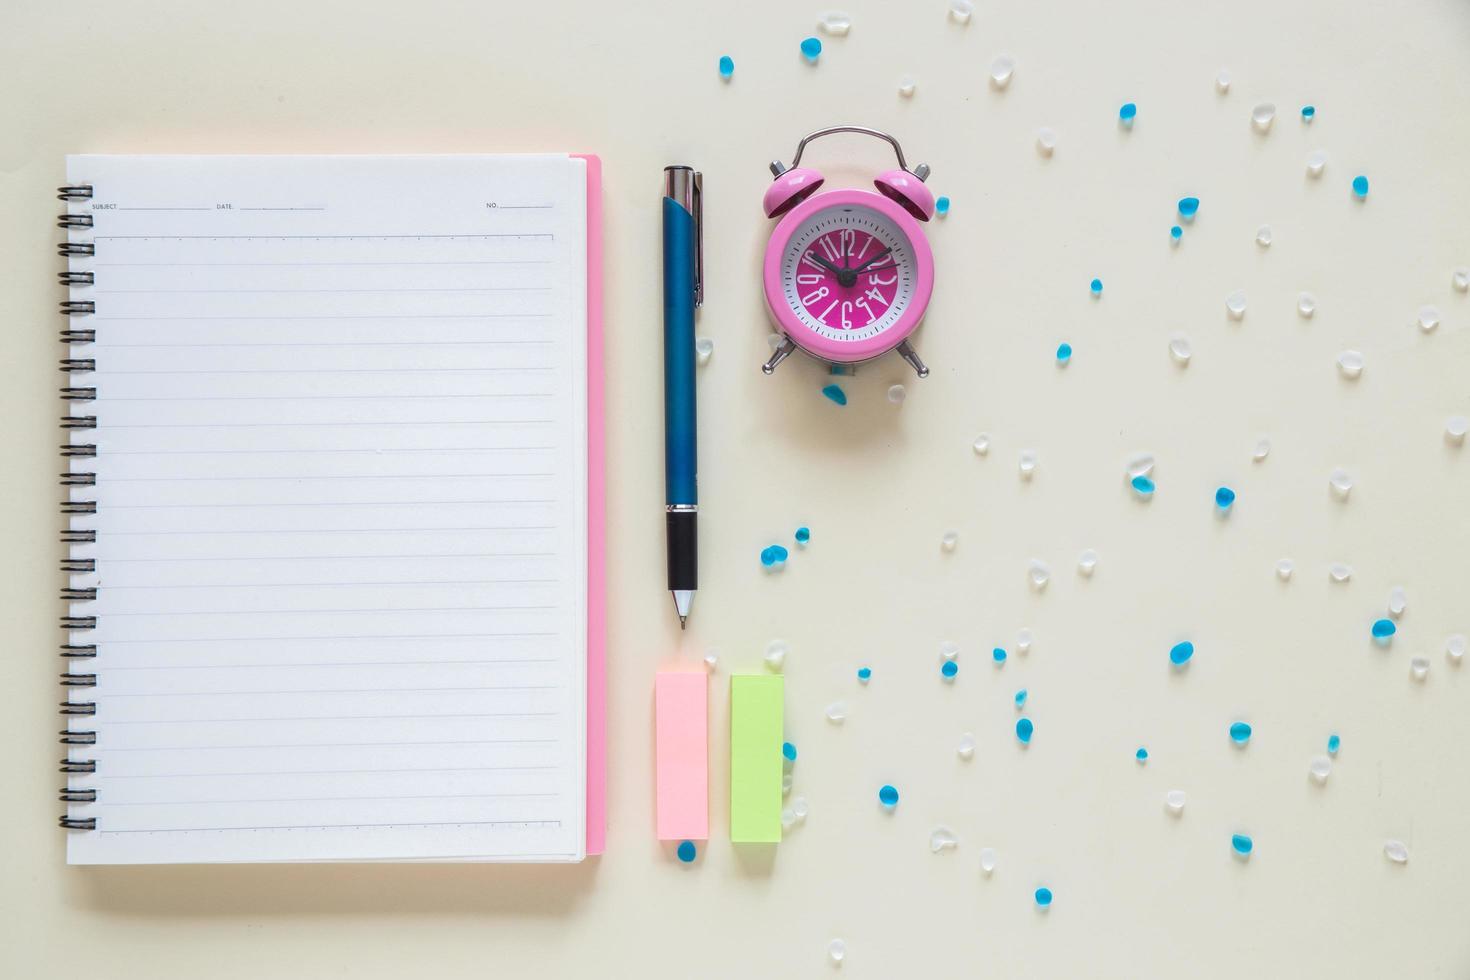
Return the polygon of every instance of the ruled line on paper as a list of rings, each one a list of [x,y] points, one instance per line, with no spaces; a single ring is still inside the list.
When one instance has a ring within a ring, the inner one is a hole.
[[[443,794],[423,795],[387,795],[323,797],[296,797],[248,799],[233,798],[213,800],[164,800],[107,802],[110,807],[148,806],[204,806],[258,804],[315,803],[361,801],[475,799],[524,798],[556,798],[562,794],[554,792],[538,793]]]
[[[542,712],[498,712],[434,714],[419,713],[363,715],[359,714],[264,717],[220,717],[201,719],[144,720],[110,720],[106,721],[107,727],[145,725],[183,725],[323,721],[396,720],[537,717],[557,717],[562,713],[555,711]]]
[[[171,671],[184,670],[238,669],[261,668],[276,669],[353,667],[372,666],[485,666],[504,664],[515,665],[558,662],[556,657],[512,658],[485,660],[399,660],[392,661],[314,662],[293,661],[279,664],[271,664],[257,661],[245,663],[227,664],[151,665],[108,665],[107,672],[124,671],[163,670]]]
[[[317,742],[299,743],[277,743],[248,745],[190,746],[108,747],[105,753],[177,751],[182,748],[192,751],[231,750],[298,749],[317,748],[392,747],[442,746],[447,745],[522,744],[552,744],[558,742],[558,738],[506,738],[498,739],[442,740],[420,741],[385,741],[321,743]]]
[[[475,766],[465,767],[394,769],[365,768],[357,769],[295,770],[264,770],[149,774],[121,775],[97,774],[98,780],[119,779],[146,779],[208,777],[212,776],[227,777],[271,776],[276,775],[318,775],[438,773],[519,771],[553,771],[555,766]]]
[[[264,831],[289,830],[327,830],[437,827],[496,826],[510,826],[526,828],[559,828],[562,824],[560,820],[529,820],[416,822],[284,825],[259,826],[253,825],[167,828],[168,832],[179,833],[219,832],[243,830]],[[155,828],[143,828],[128,830],[104,830],[98,831],[105,834],[159,833]]]

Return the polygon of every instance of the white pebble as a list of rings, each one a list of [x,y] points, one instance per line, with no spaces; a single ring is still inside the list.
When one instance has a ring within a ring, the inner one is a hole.
[[[1347,500],[1354,485],[1351,475],[1345,470],[1341,468],[1335,468],[1329,476],[1329,484],[1335,496],[1342,500]]]
[[[981,848],[979,853],[980,867],[984,874],[989,875],[995,870],[998,862],[998,855],[995,849],[989,847]]]
[[[844,36],[848,34],[851,27],[852,19],[850,15],[844,12],[834,11],[829,11],[822,14],[819,24],[824,33],[833,36]]]
[[[764,662],[767,668],[774,672],[781,672],[784,667],[784,663],[787,653],[787,644],[781,640],[773,640],[768,645],[764,658]]]
[[[1229,71],[1225,69],[1221,69],[1217,74],[1215,80],[1215,85],[1218,92],[1222,95],[1228,93],[1231,85],[1231,75]]]
[[[714,346],[712,339],[705,337],[696,339],[695,348],[697,363],[701,365],[707,364],[711,357],[713,352]]]
[[[1455,445],[1463,444],[1467,433],[1470,429],[1470,421],[1465,416],[1455,415],[1446,419],[1444,431],[1446,440]]]
[[[971,0],[949,0],[949,16],[958,23],[967,25],[973,13],[974,4]]]
[[[1395,618],[1401,617],[1406,608],[1407,602],[1406,591],[1401,587],[1396,587],[1391,588],[1388,598],[1388,609],[1391,615]]]
[[[706,653],[703,659],[708,670],[712,671],[716,669],[718,662],[719,654],[718,650],[712,649]]]
[[[1226,306],[1228,314],[1232,319],[1239,320],[1243,318],[1246,310],[1246,293],[1242,290],[1237,290],[1226,296]]]
[[[1276,109],[1275,105],[1271,103],[1259,103],[1252,109],[1251,118],[1252,125],[1260,132],[1264,133],[1270,129],[1275,117]]]
[[[990,437],[988,433],[980,433],[973,442],[973,449],[975,454],[982,457],[987,455],[990,447]]]
[[[1385,841],[1383,849],[1386,857],[1392,862],[1402,864],[1407,862],[1409,858],[1407,846],[1401,841],[1394,839],[1390,839]]]
[[[916,82],[912,75],[901,75],[898,84],[898,93],[905,98],[910,98],[914,95],[916,88]]]
[[[1362,374],[1364,363],[1363,354],[1355,350],[1345,350],[1338,356],[1337,363],[1341,373],[1346,379],[1355,380]]]
[[[1320,149],[1311,152],[1308,156],[1306,162],[1306,167],[1308,175],[1314,178],[1320,177],[1324,171],[1327,161],[1327,155],[1325,151]]]
[[[943,534],[941,540],[941,547],[943,551],[948,552],[954,551],[957,545],[958,539],[958,532],[954,530],[946,530]]]
[[[1302,318],[1310,318],[1314,315],[1316,307],[1316,301],[1314,295],[1309,292],[1304,291],[1299,293],[1297,305],[1297,311]]]
[[[1169,353],[1172,359],[1181,367],[1187,366],[1192,355],[1192,348],[1189,340],[1181,335],[1176,335],[1168,342]]]
[[[1056,132],[1048,127],[1042,127],[1037,131],[1036,140],[1036,147],[1039,154],[1044,157],[1052,157],[1056,143]]]
[[[1028,480],[1032,477],[1037,467],[1038,461],[1036,451],[1027,449],[1020,452],[1018,459],[1018,467],[1021,478]]]
[[[959,650],[958,644],[950,640],[943,640],[939,646],[939,652],[942,660],[947,661],[955,660],[958,654]]]
[[[782,792],[783,797],[789,795],[793,786],[793,773],[787,770],[783,775]]]
[[[1025,654],[1029,652],[1034,640],[1034,635],[1031,629],[1027,628],[1023,628],[1018,631],[1016,638],[1016,649],[1019,654]]]
[[[929,842],[931,852],[936,854],[943,851],[956,848],[959,840],[952,830],[943,826],[938,826],[931,831]]]
[[[1294,564],[1292,560],[1288,558],[1282,558],[1277,561],[1275,565],[1276,575],[1283,581],[1290,581],[1294,570]]]
[[[1257,462],[1264,461],[1268,456],[1272,445],[1267,437],[1261,437],[1257,441],[1252,452],[1252,459]]]
[[[1333,562],[1329,568],[1329,575],[1332,580],[1339,583],[1344,583],[1350,580],[1353,570],[1351,566],[1342,562]]]
[[[906,390],[903,384],[896,384],[889,387],[887,391],[887,398],[889,402],[896,405],[900,405],[905,401],[906,395]]]
[[[1142,476],[1150,476],[1154,470],[1155,458],[1151,453],[1141,453],[1135,455],[1127,461],[1126,466],[1127,475],[1129,480]]]
[[[1038,559],[1031,559],[1028,568],[1028,578],[1033,588],[1038,591],[1043,591],[1049,582],[1051,573],[1048,565]]]
[[[828,705],[825,710],[825,715],[828,720],[834,724],[840,724],[845,721],[847,709],[845,702],[839,700]]]
[[[1440,325],[1440,312],[1434,305],[1425,305],[1420,308],[1417,315],[1417,321],[1421,330],[1426,333],[1432,332]]]
[[[829,943],[828,950],[828,957],[833,964],[840,965],[845,958],[847,949],[845,941],[839,938],[835,938]]]
[[[1271,245],[1273,236],[1271,227],[1268,225],[1262,225],[1257,230],[1255,240],[1258,245],[1263,248],[1267,248]]]
[[[805,797],[797,796],[792,803],[792,810],[795,817],[799,823],[804,823],[809,813],[809,805]]]
[[[1446,654],[1451,663],[1457,665],[1461,662],[1465,654],[1467,646],[1466,636],[1462,634],[1453,634],[1446,641]]]
[[[962,734],[956,749],[957,754],[960,759],[968,761],[973,757],[975,750],[975,739],[972,733],[966,732]]]
[[[1186,793],[1182,790],[1174,789],[1167,792],[1165,798],[1165,803],[1166,807],[1171,814],[1176,815],[1182,814],[1186,801]]]
[[[993,61],[990,68],[990,80],[996,89],[1003,90],[1008,87],[1015,70],[1015,61],[1011,56],[1003,54],[996,57]]]
[[[1089,548],[1083,550],[1079,555],[1077,567],[1080,574],[1085,577],[1091,577],[1095,570],[1098,560],[1098,553],[1093,549]]]
[[[1309,765],[1309,772],[1312,778],[1320,783],[1325,783],[1331,771],[1332,765],[1331,759],[1325,755],[1314,756]]]
[[[783,830],[790,830],[796,822],[796,818],[793,808],[787,807],[782,809],[780,816],[781,823]]]
[[[1459,267],[1454,270],[1452,274],[1452,282],[1453,286],[1457,291],[1464,292],[1470,291],[1470,267]]]
[[[1430,662],[1428,658],[1423,656],[1416,656],[1410,659],[1410,668],[1411,676],[1414,680],[1421,681],[1425,680],[1430,666]]]

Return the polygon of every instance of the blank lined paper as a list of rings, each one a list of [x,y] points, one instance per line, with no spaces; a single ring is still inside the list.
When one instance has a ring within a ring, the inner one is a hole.
[[[96,559],[96,574],[72,576],[73,587],[97,587],[97,600],[72,607],[98,624],[71,642],[96,644],[97,689],[73,693],[99,707],[71,727],[96,731],[96,746],[72,748],[72,757],[97,759],[97,771],[71,784],[98,790],[97,803],[71,805],[73,815],[97,817],[97,830],[69,836],[69,860],[80,863],[362,859],[580,860],[585,842],[587,565],[586,164],[567,157],[98,157],[70,158],[69,181],[92,184],[94,228],[71,233],[95,244],[95,256],[71,259],[73,269],[93,271],[96,343],[72,349],[97,365],[69,383],[97,388],[97,400],[71,408],[98,421],[71,441],[96,444],[97,457],[70,459],[72,472],[96,472],[96,486],[72,488],[73,500],[97,500],[97,513],[71,526],[96,529],[96,544],[72,546],[74,557]]]

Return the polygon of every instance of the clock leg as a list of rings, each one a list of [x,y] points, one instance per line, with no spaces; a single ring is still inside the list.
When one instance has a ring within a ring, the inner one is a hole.
[[[763,374],[770,375],[774,372],[775,368],[796,350],[796,344],[788,337],[783,337],[768,360],[762,367]]]
[[[925,364],[907,340],[903,340],[895,349],[904,360],[911,365],[920,379],[927,378],[930,372],[929,368]]]

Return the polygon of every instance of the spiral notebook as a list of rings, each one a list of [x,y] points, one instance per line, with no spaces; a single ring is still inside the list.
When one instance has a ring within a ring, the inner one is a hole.
[[[70,864],[361,860],[575,861],[602,850],[604,779],[602,385],[600,163],[587,156],[81,156],[67,159],[64,330],[66,587],[62,819]]]

